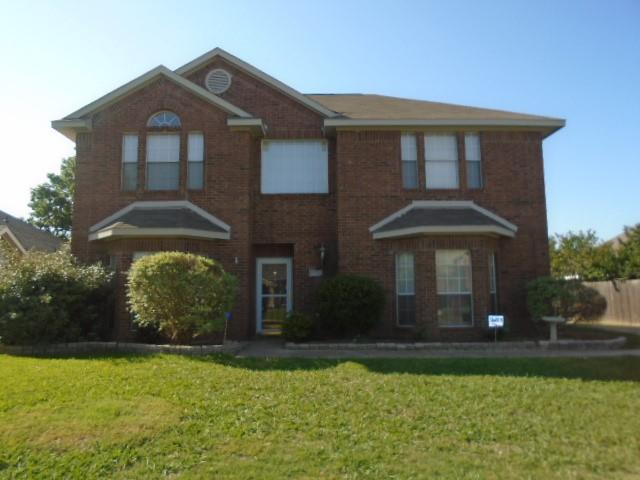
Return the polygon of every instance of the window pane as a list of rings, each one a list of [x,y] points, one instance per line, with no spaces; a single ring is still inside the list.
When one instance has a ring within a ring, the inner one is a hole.
[[[202,133],[189,133],[188,138],[188,162],[202,162],[204,159],[204,139]]]
[[[467,163],[467,186],[470,188],[482,188],[482,183],[481,162],[471,161]]]
[[[411,325],[415,325],[416,322],[415,295],[400,295],[397,297],[398,305],[398,325],[407,326]]]
[[[177,190],[179,187],[179,163],[166,163],[149,163],[147,170],[147,186],[149,190]]]
[[[438,322],[442,325],[472,325],[472,280],[471,259],[470,252],[466,250],[437,250],[436,255],[436,273],[438,300]]]
[[[138,135],[127,134],[123,136],[122,161],[124,163],[137,163],[138,159]]]
[[[179,117],[175,113],[167,111],[162,111],[153,115],[148,121],[147,125],[150,127],[172,127],[174,128],[182,126]]]
[[[472,325],[472,296],[469,294],[451,295],[438,295],[438,323],[445,326]]]
[[[402,168],[403,188],[414,189],[418,187],[418,180],[417,161],[402,161]]]
[[[432,162],[428,161],[425,166],[426,174],[426,188],[458,188],[458,179],[457,162]]]
[[[267,194],[290,193],[328,193],[328,151],[327,142],[323,140],[270,140],[262,142],[261,175],[261,192]]]
[[[417,161],[417,140],[415,135],[411,133],[403,133],[401,137],[401,156],[402,160],[411,161]]]
[[[465,134],[465,157],[467,161],[481,161],[480,138],[478,134],[469,133],[471,134]]]
[[[396,285],[398,294],[415,294],[414,268],[414,255],[411,253],[401,253],[396,255]]]
[[[427,134],[425,137],[425,159],[428,161],[448,161],[457,162],[458,160],[457,139],[455,134]]]
[[[138,167],[137,163],[123,163],[122,170],[122,187],[124,191],[134,191],[137,189],[138,179]]]
[[[204,166],[203,162],[188,162],[188,189],[203,189],[203,182]]]
[[[147,162],[179,162],[180,138],[178,134],[170,134],[158,135],[155,134],[147,136]]]

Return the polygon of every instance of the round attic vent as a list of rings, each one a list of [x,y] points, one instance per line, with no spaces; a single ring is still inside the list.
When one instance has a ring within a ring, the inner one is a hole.
[[[205,85],[207,89],[211,92],[215,94],[220,94],[226,91],[230,87],[231,83],[231,76],[226,70],[220,69],[214,69],[207,74],[205,81]]]

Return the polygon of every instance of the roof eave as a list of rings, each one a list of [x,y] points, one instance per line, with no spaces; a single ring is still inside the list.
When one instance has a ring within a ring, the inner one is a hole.
[[[324,128],[330,132],[338,129],[389,128],[427,128],[431,127],[494,128],[509,128],[533,130],[540,131],[544,134],[544,138],[564,127],[567,122],[563,119],[550,118],[532,119],[508,119],[504,120],[486,119],[449,119],[445,118],[437,119],[365,119],[343,118],[329,118],[324,120]]]
[[[89,234],[89,241],[94,241],[123,238],[188,238],[213,240],[217,239],[230,240],[230,232],[216,232],[198,229],[182,228],[149,228],[127,227],[109,227]]]
[[[504,236],[512,238],[515,236],[515,232],[506,228],[498,226],[453,225],[455,226],[425,226],[405,228],[380,232],[374,232],[372,236],[374,240],[400,238],[421,235],[475,235]]]

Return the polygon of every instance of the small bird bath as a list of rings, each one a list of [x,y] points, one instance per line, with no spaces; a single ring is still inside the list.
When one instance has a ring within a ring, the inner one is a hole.
[[[561,316],[542,316],[542,320],[550,324],[550,341],[554,342],[558,340],[557,328],[558,324],[565,323],[566,319]]]

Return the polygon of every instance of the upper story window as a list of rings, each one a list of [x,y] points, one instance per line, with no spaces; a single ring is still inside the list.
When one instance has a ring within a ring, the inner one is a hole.
[[[261,172],[261,193],[266,194],[299,194],[328,193],[329,189],[328,182],[328,146],[326,140],[316,139],[303,140],[266,140],[262,141]]]
[[[403,133],[401,137],[401,147],[402,175],[403,187],[406,189],[414,189],[418,188],[418,166],[417,139],[415,134],[411,133]]]
[[[426,134],[424,138],[425,142],[425,162],[426,184],[426,189],[459,189],[458,160],[457,138],[455,134]]]
[[[147,190],[178,190],[180,181],[180,135],[177,133],[166,133],[162,134],[147,134]]]
[[[168,111],[160,111],[150,117],[147,123],[147,127],[170,128],[177,128],[181,127],[181,122],[179,117],[175,113]]]
[[[191,132],[188,136],[188,150],[187,189],[202,189],[204,185],[204,138],[202,133],[198,132]]]
[[[123,134],[122,151],[122,189],[125,191],[133,191],[137,190],[138,184],[138,134]]]
[[[483,184],[482,179],[482,164],[481,159],[480,136],[476,133],[467,133],[465,136],[465,152],[467,179],[467,188],[482,188]]]

